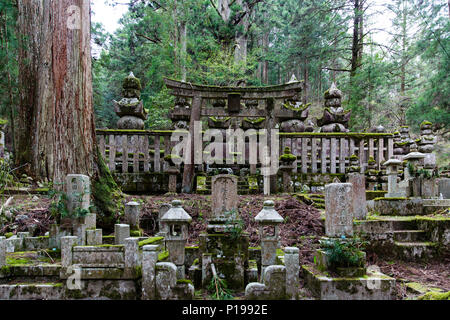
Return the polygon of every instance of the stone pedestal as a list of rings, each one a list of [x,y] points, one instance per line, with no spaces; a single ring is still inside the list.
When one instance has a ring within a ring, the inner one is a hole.
[[[162,219],[165,214],[168,210],[172,207],[171,204],[165,203],[166,204],[162,204],[159,209],[158,221],[159,231],[157,234],[157,236],[161,236],[165,237],[166,235],[169,231],[169,229],[166,223],[163,222]]]

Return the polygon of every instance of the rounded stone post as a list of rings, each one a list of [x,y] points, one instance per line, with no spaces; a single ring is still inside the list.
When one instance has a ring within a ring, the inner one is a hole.
[[[76,245],[77,241],[78,238],[73,236],[68,236],[66,237],[62,237],[61,240],[61,264],[62,268],[67,268],[72,265],[72,256],[73,258],[72,251],[72,247]]]
[[[294,300],[298,299],[299,287],[299,274],[300,270],[299,261],[299,249],[295,247],[286,247],[284,251],[285,251],[285,257],[284,255],[285,260],[286,274],[286,294],[289,299]]]
[[[353,187],[351,183],[334,183],[325,186],[325,209],[326,213],[325,226],[326,237],[339,237],[344,236],[349,237],[353,237]]]
[[[156,295],[156,285],[155,281],[156,277],[156,265],[158,258],[158,246],[154,245],[147,245],[143,247],[142,266],[142,300],[154,300]]]
[[[132,201],[134,202],[128,202],[125,206],[125,219],[126,223],[130,225],[130,229],[133,230],[139,230],[140,226],[140,209],[141,205],[137,202]]]

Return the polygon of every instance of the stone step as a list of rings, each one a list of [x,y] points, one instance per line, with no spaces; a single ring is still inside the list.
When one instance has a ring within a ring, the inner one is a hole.
[[[412,242],[423,241],[427,240],[426,237],[426,232],[422,230],[397,230],[393,232],[394,234],[394,241],[403,242]]]
[[[406,261],[426,261],[435,258],[437,251],[437,247],[436,243],[428,242],[394,242],[395,246],[396,254],[397,258]]]
[[[394,231],[411,230],[416,230],[417,228],[417,221],[413,220],[393,220],[392,223],[393,229]]]

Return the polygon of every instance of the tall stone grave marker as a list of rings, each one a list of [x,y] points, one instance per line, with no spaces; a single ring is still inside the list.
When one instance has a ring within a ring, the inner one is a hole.
[[[353,205],[352,201],[353,197],[353,187],[351,183],[333,183],[325,186],[325,208],[326,214],[325,227],[326,237],[353,237]]]

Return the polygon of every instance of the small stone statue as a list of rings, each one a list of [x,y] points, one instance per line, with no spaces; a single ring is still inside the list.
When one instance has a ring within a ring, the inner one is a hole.
[[[148,118],[148,114],[143,105],[143,103],[140,99],[142,86],[139,79],[135,77],[132,71],[129,76],[124,79],[123,86],[123,98],[118,102],[114,100],[115,112],[120,118],[117,124],[119,129],[143,130],[145,125],[144,121]]]
[[[325,108],[322,119],[317,119],[317,125],[321,127],[321,132],[349,132],[348,125],[349,119],[350,121],[351,111],[346,111],[341,107],[342,92],[337,88],[335,83],[333,83],[330,89],[325,92]]]

